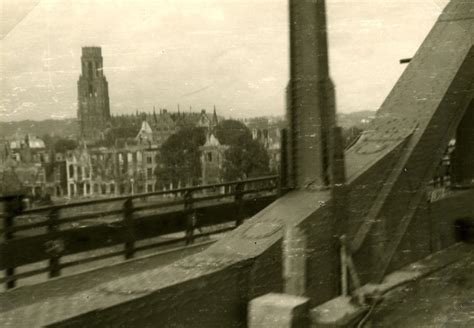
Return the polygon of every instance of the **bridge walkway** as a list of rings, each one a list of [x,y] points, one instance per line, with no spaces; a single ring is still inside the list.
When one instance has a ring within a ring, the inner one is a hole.
[[[48,280],[31,285],[23,286],[13,289],[5,293],[0,293],[0,312],[6,312],[32,304],[40,300],[44,302],[60,297],[66,297],[96,288],[102,284],[138,273],[168,265],[177,260],[193,254],[199,253],[214,243],[218,239],[211,239],[198,241],[194,244],[186,246],[176,247],[159,251],[147,252],[149,254],[126,261],[120,258],[115,261],[112,258],[94,263],[94,267],[87,269],[83,267],[81,272],[71,275],[66,274],[60,277]]]
[[[426,277],[395,289],[387,294],[370,317],[371,327],[421,327],[474,327],[474,248],[470,250],[461,260],[446,266]]]

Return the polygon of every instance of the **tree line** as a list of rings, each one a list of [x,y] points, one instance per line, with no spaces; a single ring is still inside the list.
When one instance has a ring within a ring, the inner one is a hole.
[[[161,186],[196,185],[200,183],[202,169],[200,148],[204,145],[207,139],[206,129],[193,126],[186,126],[168,138],[160,148],[159,164],[156,171],[158,181]],[[215,136],[221,145],[227,146],[224,155],[224,160],[222,170],[223,181],[234,181],[269,174],[269,158],[264,146],[252,138],[251,131],[241,122],[234,120],[224,120],[219,123],[215,130]]]
[[[229,146],[224,153],[224,160],[222,170],[222,177],[225,182],[233,181],[279,173],[270,171],[269,164],[269,156],[263,145],[252,138],[251,132],[242,122],[230,119],[221,121],[215,129],[215,136],[221,145]],[[193,126],[187,126],[170,136],[160,149],[159,162],[156,172],[160,187],[173,185],[175,187],[179,185],[184,186],[198,185],[200,181],[202,168],[200,147],[206,143],[206,129]],[[343,129],[343,140],[346,148],[355,142],[363,130],[356,127]]]

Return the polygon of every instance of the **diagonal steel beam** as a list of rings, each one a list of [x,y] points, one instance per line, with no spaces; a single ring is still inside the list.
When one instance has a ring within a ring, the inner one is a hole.
[[[463,0],[453,0],[447,7],[378,112],[377,116],[368,132],[347,153],[348,174],[354,188],[361,176],[365,174],[367,181],[361,182],[367,190],[379,190],[377,195],[364,213],[355,213],[364,217],[352,235],[352,250],[369,249],[372,258],[371,268],[377,272],[371,275],[373,279],[380,279],[389,267],[417,210],[422,202],[426,184],[431,178],[438,162],[448,142],[454,135],[457,127],[473,97],[474,55],[473,46],[474,20],[469,13],[474,13],[474,2]],[[404,139],[405,144],[388,174],[383,181],[371,181],[371,176],[375,176],[379,161],[393,153]],[[364,202],[363,195],[352,195],[352,202]]]

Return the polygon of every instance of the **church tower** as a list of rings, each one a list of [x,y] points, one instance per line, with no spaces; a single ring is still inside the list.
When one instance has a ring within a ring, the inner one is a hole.
[[[82,138],[87,141],[95,141],[103,138],[103,134],[110,121],[110,113],[108,89],[108,84],[103,72],[103,60],[100,47],[83,47],[81,61],[82,70],[78,82],[78,113],[79,131]]]
[[[209,184],[217,184],[222,182],[222,177],[225,151],[229,148],[225,145],[221,145],[213,133],[209,133],[206,143],[200,147],[201,155],[201,177],[202,181],[200,182],[204,185]]]

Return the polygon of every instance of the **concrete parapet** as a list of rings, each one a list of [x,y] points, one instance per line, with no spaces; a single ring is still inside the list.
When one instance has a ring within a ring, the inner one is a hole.
[[[309,298],[284,294],[270,293],[252,300],[249,304],[248,321],[248,328],[288,328],[293,327],[304,328],[309,327]]]
[[[361,306],[353,302],[351,297],[345,296],[340,296],[319,306],[311,310],[311,318],[312,326],[320,328],[327,327],[335,328],[336,327],[350,327],[362,317],[362,315],[366,313],[368,309],[366,306]]]

